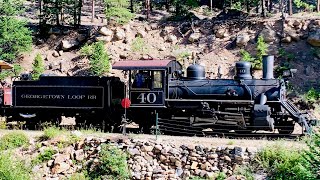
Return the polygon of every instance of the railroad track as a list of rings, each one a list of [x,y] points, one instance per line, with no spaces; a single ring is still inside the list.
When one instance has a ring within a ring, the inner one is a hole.
[[[216,138],[239,139],[248,139],[257,140],[261,139],[268,140],[276,140],[280,139],[291,140],[298,140],[306,134],[284,134],[265,132],[257,132],[245,133],[229,132],[225,129],[218,129],[215,131],[205,131],[201,128],[192,128],[187,131],[178,127],[166,127],[162,125],[160,129],[159,127],[158,134],[159,136],[163,135],[178,136],[197,137]],[[22,123],[7,123],[7,129],[31,130],[42,131],[45,127],[56,126],[56,124],[38,124],[34,126],[36,127],[31,129],[27,127]],[[102,132],[101,126],[95,126],[89,125],[85,127],[78,126],[74,125],[57,125],[61,128],[69,130],[89,129]],[[139,128],[130,126],[126,128],[126,133],[138,134],[142,134]],[[156,130],[154,127],[151,129],[151,133],[145,133],[151,135],[155,135]],[[117,133],[122,132],[122,129],[118,129]],[[190,128],[189,126],[184,128]]]

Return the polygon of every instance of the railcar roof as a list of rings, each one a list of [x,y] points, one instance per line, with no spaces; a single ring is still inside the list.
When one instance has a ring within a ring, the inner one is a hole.
[[[157,69],[165,69],[173,64],[178,64],[176,65],[181,66],[180,63],[175,60],[127,60],[125,61],[121,61],[114,63],[112,67],[113,69],[124,70],[137,70],[146,69],[150,70]]]

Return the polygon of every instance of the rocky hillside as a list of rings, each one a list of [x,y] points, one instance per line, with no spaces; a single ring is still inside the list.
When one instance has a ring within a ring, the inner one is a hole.
[[[257,38],[260,34],[267,43],[269,54],[275,55],[277,64],[285,62],[287,66],[298,69],[298,72],[293,81],[294,86],[298,87],[304,91],[311,87],[320,87],[315,78],[320,74],[316,70],[319,64],[320,52],[316,47],[320,45],[319,34],[320,21],[316,19],[318,17],[303,16],[302,14],[285,18],[284,29],[279,15],[270,18],[264,19],[251,16],[235,16],[231,13],[216,12],[213,16],[204,16],[201,7],[195,14],[194,21],[178,22],[167,21],[169,14],[162,11],[154,11],[149,21],[146,21],[143,16],[137,15],[136,19],[123,26],[108,26],[103,24],[86,26],[78,30],[58,29],[54,28],[50,30],[48,38],[35,38],[36,43],[31,54],[27,54],[22,58],[20,62],[26,70],[31,70],[32,62],[36,54],[39,53],[45,58],[46,69],[46,73],[52,73],[60,75],[84,75],[88,74],[88,60],[79,54],[78,50],[86,43],[90,44],[95,41],[103,41],[111,59],[111,63],[125,59],[156,59],[177,58],[186,66],[196,60],[206,67],[207,76],[213,78],[217,78],[218,67],[221,66],[222,78],[233,78],[233,63],[241,58],[239,52],[240,49],[244,49],[250,52],[254,56],[256,52],[256,46]],[[256,77],[259,78],[261,74],[258,70]]]

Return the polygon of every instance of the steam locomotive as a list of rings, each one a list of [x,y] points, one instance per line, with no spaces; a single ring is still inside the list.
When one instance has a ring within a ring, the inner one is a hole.
[[[27,79],[13,82],[12,87],[3,87],[1,96],[2,102],[1,114],[15,120],[22,120],[30,124],[35,124],[46,119],[50,121],[59,121],[61,116],[75,116],[77,124],[90,124],[99,125],[105,130],[112,128],[117,129],[122,122],[132,121],[138,123],[140,128],[147,132],[156,123],[156,119],[164,123],[159,126],[163,132],[191,131],[195,128],[202,129],[206,128],[232,130],[243,132],[258,130],[273,131],[278,128],[279,133],[292,133],[297,122],[307,132],[311,131],[311,125],[316,121],[309,119],[308,114],[303,113],[286,98],[286,85],[288,77],[292,76],[293,70],[285,71],[281,79],[275,79],[273,75],[273,66],[274,60],[273,56],[263,56],[263,78],[254,80],[251,74],[251,63],[241,61],[235,63],[236,74],[233,79],[209,79],[205,77],[205,68],[197,64],[190,65],[186,71],[186,76],[183,75],[182,66],[177,60],[154,60],[120,61],[113,64],[113,69],[122,70],[127,81],[123,82],[117,77],[72,77],[44,76],[35,82]],[[131,102],[130,108],[125,111],[121,106],[121,100],[127,96]]]
[[[242,61],[236,62],[234,79],[209,79],[205,77],[205,70],[203,66],[196,64],[191,65],[187,69],[186,76],[183,76],[181,63],[174,61],[153,60],[147,61],[122,61],[118,62],[113,65],[114,69],[124,70],[129,77],[127,85],[128,89],[128,95],[132,103],[130,108],[133,114],[138,114],[141,123],[148,129],[154,121],[144,121],[147,119],[156,119],[149,117],[140,117],[152,114],[158,114],[159,120],[162,124],[164,132],[173,132],[175,133],[183,131],[190,132],[195,128],[209,128],[215,130],[234,130],[238,132],[249,132],[259,130],[273,131],[277,128],[279,133],[288,134],[292,133],[294,129],[295,123],[299,124],[308,132],[312,129],[309,127],[317,121],[310,120],[308,114],[302,112],[291,102],[286,97],[286,85],[289,77],[292,77],[294,70],[290,70],[284,71],[281,79],[275,79],[273,74],[274,66],[274,56],[263,56],[263,77],[260,79],[253,79],[251,63]],[[142,86],[138,78],[137,74],[143,74],[144,80]]]

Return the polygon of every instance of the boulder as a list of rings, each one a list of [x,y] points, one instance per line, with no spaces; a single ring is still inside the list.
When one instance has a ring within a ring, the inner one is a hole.
[[[177,41],[177,37],[175,35],[171,34],[167,36],[166,41],[169,42],[176,42]]]
[[[83,149],[82,149],[75,151],[74,155],[75,153],[75,158],[77,161],[81,161],[85,159],[83,158],[85,158]]]
[[[60,43],[62,43],[62,49],[64,50],[68,50],[74,47],[75,46],[79,45],[79,42],[76,40],[64,40]]]
[[[290,43],[292,40],[291,36],[288,36],[283,38],[282,37],[281,42],[286,43]]]
[[[125,31],[122,29],[117,29],[117,30],[115,34],[116,39],[119,40],[123,40],[126,36]]]
[[[226,34],[226,29],[221,28],[220,30],[219,28],[215,34],[217,38],[224,38]]]
[[[242,47],[247,45],[247,44],[250,40],[250,36],[247,34],[242,34],[238,36],[237,36],[236,40],[236,44],[238,47]]]
[[[56,51],[55,51],[51,54],[55,57],[59,57],[59,53]]]
[[[318,47],[320,46],[320,29],[316,29],[316,31],[310,33],[309,37],[308,35],[307,41],[310,45]]]
[[[191,43],[198,41],[201,35],[201,33],[193,33],[189,36],[188,41]]]
[[[142,38],[146,37],[147,34],[146,31],[145,31],[141,29],[137,31],[139,32],[136,33],[136,37],[141,37]]]
[[[96,36],[95,39],[97,41],[102,41],[108,43],[106,42],[111,42],[112,38],[111,36]]]
[[[265,42],[272,42],[276,40],[276,32],[274,30],[267,28],[263,29],[260,33],[260,34],[263,38]]]
[[[106,36],[113,36],[113,31],[105,27],[102,27],[99,31],[100,34]]]
[[[58,174],[64,172],[65,172],[70,169],[70,165],[64,162],[61,163],[53,165],[55,166],[51,169],[52,174],[53,173],[54,174]]]

